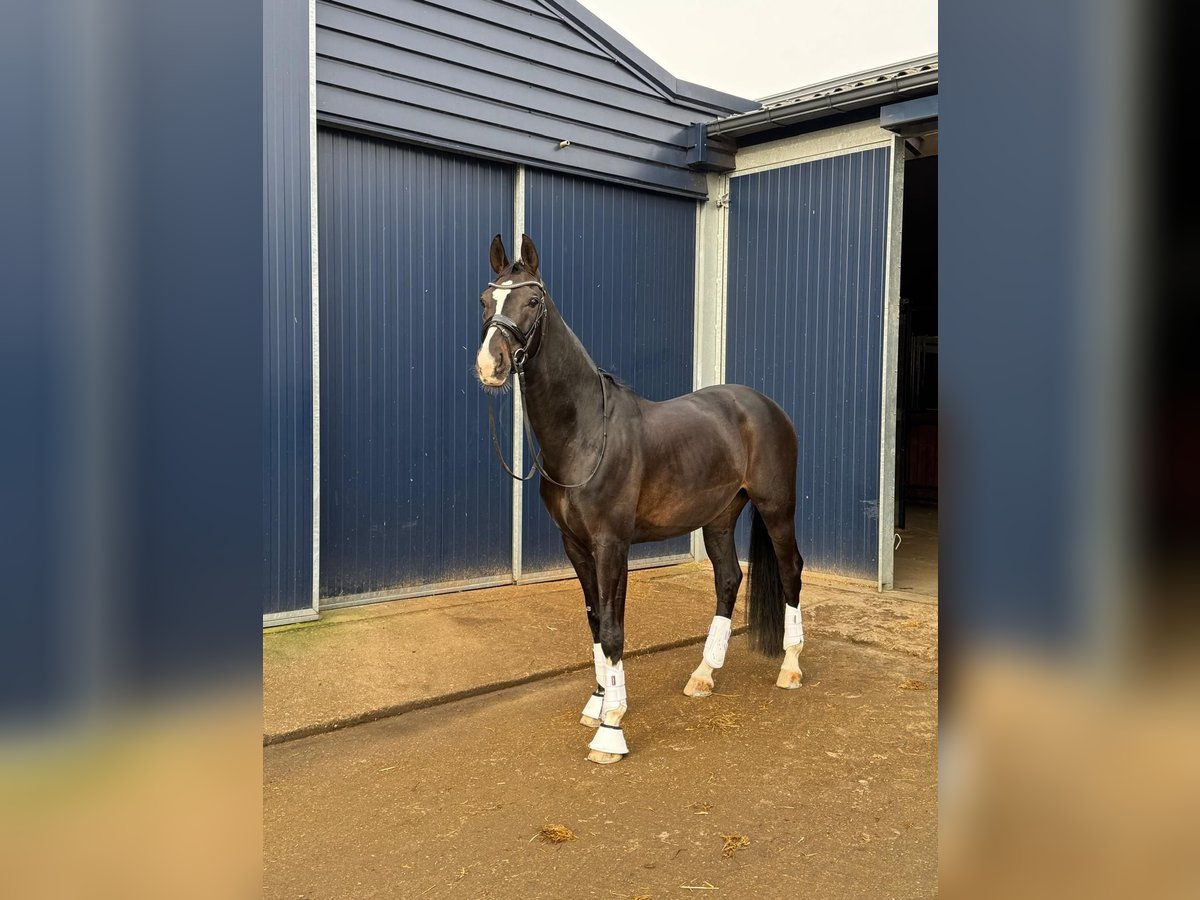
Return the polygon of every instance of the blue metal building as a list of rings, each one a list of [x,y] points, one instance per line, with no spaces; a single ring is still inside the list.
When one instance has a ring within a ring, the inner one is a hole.
[[[337,606],[569,575],[559,539],[531,484],[521,487],[502,474],[491,455],[483,396],[470,373],[477,341],[477,294],[490,276],[485,254],[490,235],[531,233],[539,243],[547,282],[565,316],[597,360],[645,395],[659,400],[725,379],[751,384],[777,397],[794,416],[803,444],[821,448],[801,469],[803,550],[813,566],[886,583],[881,555],[887,389],[888,291],[897,140],[879,125],[877,98],[836,128],[872,128],[867,145],[849,157],[775,165],[763,137],[780,128],[784,145],[798,140],[795,123],[767,116],[758,104],[676,80],[573,0],[347,0],[335,3],[264,0],[265,285],[265,572],[264,625],[300,621]],[[701,542],[685,538],[635,549],[635,566],[695,558]],[[511,452],[528,459],[518,432]]]
[[[718,380],[748,384],[777,400],[796,425],[800,455],[797,479],[797,539],[808,570],[873,583],[883,590],[893,585],[896,532],[904,511],[903,484],[908,436],[902,417],[908,405],[899,372],[911,354],[899,336],[912,304],[901,302],[901,270],[906,171],[919,159],[937,166],[937,59],[932,56],[767,98],[760,109],[724,117],[707,128],[708,137],[737,143],[732,169],[709,177],[721,203],[713,233],[704,239],[719,259],[719,288],[710,304],[721,311]],[[909,256],[936,251],[936,225],[911,230]],[[923,310],[933,308],[933,330],[936,334],[936,275],[932,286],[911,284]],[[738,546],[745,552],[749,523],[742,522]]]

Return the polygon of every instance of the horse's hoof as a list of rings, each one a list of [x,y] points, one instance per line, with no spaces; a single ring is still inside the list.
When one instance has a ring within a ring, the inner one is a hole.
[[[599,719],[586,715],[581,715],[580,724],[591,728],[598,728],[601,723]]]
[[[685,695],[694,698],[704,698],[710,696],[714,687],[714,683],[710,681],[706,681],[692,676],[689,680],[683,691]]]
[[[612,764],[618,762],[623,758],[622,754],[591,750],[587,756],[588,761],[602,765]]]
[[[798,670],[781,670],[777,679],[776,686],[783,689],[790,690],[798,689],[802,685],[803,676],[802,672]]]

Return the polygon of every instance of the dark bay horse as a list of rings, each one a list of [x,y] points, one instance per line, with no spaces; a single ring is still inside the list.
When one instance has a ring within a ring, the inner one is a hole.
[[[514,371],[521,383],[525,414],[542,450],[540,493],[581,583],[592,637],[597,685],[583,712],[582,723],[597,728],[588,759],[600,763],[616,762],[629,751],[620,726],[627,707],[622,659],[628,558],[631,543],[678,537],[700,528],[714,569],[717,603],[702,659],[683,692],[700,698],[712,693],[714,671],[723,665],[737,593],[742,579],[734,541],[734,524],[748,501],[753,505],[749,580],[749,631],[752,646],[766,653],[785,652],[776,685],[789,690],[800,686],[802,675],[797,658],[804,644],[799,602],[802,563],[794,532],[797,438],[791,421],[775,402],[746,386],[714,386],[663,402],[647,401],[599,370],[558,311],[540,275],[538,253],[531,238],[523,234],[520,259],[511,263],[499,234],[491,242],[489,260],[496,277],[482,294],[483,326],[475,371],[485,388],[503,389]]]

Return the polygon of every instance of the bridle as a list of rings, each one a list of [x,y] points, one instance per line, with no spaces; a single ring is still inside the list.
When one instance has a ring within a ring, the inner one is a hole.
[[[514,371],[522,376],[525,364],[541,347],[541,327],[546,314],[546,295],[544,285],[539,281],[532,280],[511,284],[498,284],[490,281],[488,287],[510,290],[530,286],[540,288],[541,294],[538,300],[538,313],[528,330],[523,332],[514,320],[497,312],[484,321],[481,331],[480,343],[485,339],[490,328],[495,326],[507,337]],[[529,348],[536,332],[537,347]]]
[[[491,327],[495,326],[500,331],[509,347],[513,370],[517,377],[522,397],[526,396],[524,377],[525,366],[541,348],[544,332],[544,323],[547,311],[545,286],[539,281],[532,280],[513,284],[498,284],[490,281],[488,287],[512,290],[522,287],[532,286],[540,289],[541,295],[537,301],[538,311],[533,323],[524,331],[510,318],[497,313],[487,318],[482,325],[480,341],[485,339]],[[559,482],[547,473],[541,458],[541,450],[536,446],[528,415],[522,416],[527,441],[533,453],[533,467],[524,475],[519,474],[506,463],[498,441],[491,394],[487,394],[489,424],[493,447],[497,457],[506,473],[516,480],[529,481],[537,471],[551,483],[562,488],[575,488],[587,485],[598,472],[606,452],[609,414],[607,401],[606,372],[598,368],[602,399],[603,423],[602,443],[596,463],[589,475],[581,481],[571,484]]]

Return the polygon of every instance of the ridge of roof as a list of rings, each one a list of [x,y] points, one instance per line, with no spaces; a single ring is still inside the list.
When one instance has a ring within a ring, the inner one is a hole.
[[[660,90],[670,99],[705,108],[715,115],[753,111],[760,108],[756,101],[677,79],[655,61],[577,0],[537,0],[540,4],[550,9],[618,59],[645,81]]]

